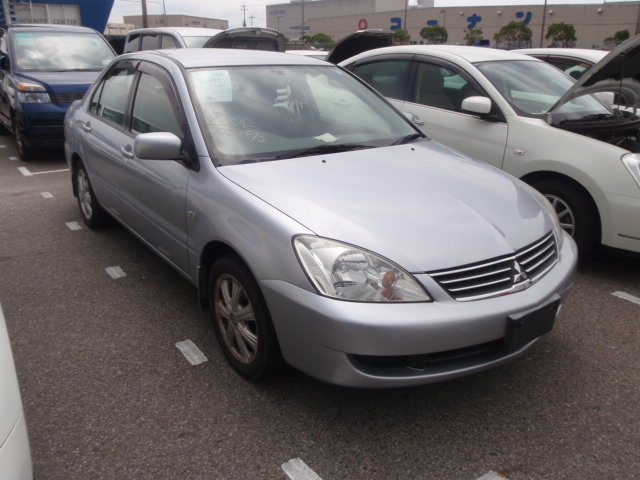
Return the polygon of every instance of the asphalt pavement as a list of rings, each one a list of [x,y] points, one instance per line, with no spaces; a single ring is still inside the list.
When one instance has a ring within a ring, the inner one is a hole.
[[[511,480],[591,480],[640,478],[640,302],[640,257],[606,252],[580,268],[572,291],[552,332],[540,341],[527,356],[500,368],[449,382],[413,388],[385,390],[359,390],[329,386],[289,368],[268,383],[250,383],[228,368],[216,343],[210,321],[200,313],[195,289],[121,226],[97,231],[88,230],[82,223],[61,152],[51,152],[28,164],[17,160],[12,137],[0,136],[0,299],[12,343],[30,437],[37,480],[164,480],[309,479],[335,480],[368,479],[491,480],[505,477]],[[189,339],[207,361],[191,363],[175,344]]]

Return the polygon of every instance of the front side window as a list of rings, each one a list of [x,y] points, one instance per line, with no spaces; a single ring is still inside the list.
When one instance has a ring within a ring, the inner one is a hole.
[[[132,114],[131,129],[134,133],[163,132],[169,132],[173,133],[179,137],[184,138],[180,123],[176,115],[170,99],[169,95],[160,81],[156,78],[146,73],[141,73],[140,79],[134,101]]]
[[[24,32],[16,32],[14,37],[16,66],[19,71],[58,71],[62,72],[71,71],[100,71],[113,59],[115,55],[105,40],[98,34],[94,33],[28,31]]]
[[[178,48],[178,44],[174,38],[168,35],[162,35],[161,44],[160,48],[163,49],[173,49]]]
[[[385,97],[396,99],[404,99],[408,78],[410,63],[409,59],[388,59],[357,65],[352,70],[355,74],[378,91]]]
[[[125,122],[125,116],[132,83],[136,71],[131,66],[115,67],[109,73],[98,88],[97,88],[91,101],[90,110],[107,121],[119,126],[123,126]]]
[[[410,141],[422,136],[388,104],[347,73],[333,66],[254,66],[189,70],[188,75],[195,97],[192,101],[200,111],[201,127],[216,161],[222,165],[253,161],[271,160],[384,146]]]
[[[410,100],[423,105],[456,111],[462,111],[461,105],[463,100],[468,97],[475,96],[484,96],[468,80],[459,73],[449,68],[436,64],[425,62],[419,62],[417,66],[416,75],[413,92]]]
[[[551,65],[544,62],[521,60],[515,61],[497,61],[478,63],[477,67],[519,114],[539,118],[544,118],[547,112],[574,83],[571,79]],[[594,97],[590,95],[583,95],[565,103],[556,113],[559,116],[571,119],[576,119],[591,115],[607,115],[612,112]]]
[[[142,36],[141,50],[152,50],[160,48],[160,34],[146,34]]]

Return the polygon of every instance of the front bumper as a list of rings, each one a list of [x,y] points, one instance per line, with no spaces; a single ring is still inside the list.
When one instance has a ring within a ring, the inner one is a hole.
[[[530,288],[515,294],[470,302],[458,302],[452,299],[426,275],[418,276],[435,299],[433,303],[381,304],[340,301],[324,297],[282,281],[262,280],[260,285],[268,305],[284,358],[288,363],[311,376],[330,383],[355,387],[396,387],[423,384],[454,378],[487,369],[514,359],[529,349],[537,339],[516,351],[507,353],[499,347],[505,335],[508,316],[537,309],[559,297],[564,297],[572,282],[576,267],[577,250],[572,239],[565,238],[558,262],[554,268]],[[420,359],[431,353],[438,353],[438,361],[426,364],[398,366],[399,358]]]
[[[610,193],[606,193],[607,202],[609,209],[609,216],[603,219],[603,239],[602,243],[611,247],[640,253],[640,198]]]
[[[33,480],[32,464],[25,419],[22,413],[6,440],[0,446],[0,479],[5,480]]]
[[[22,129],[23,134],[26,144],[32,147],[59,147],[63,145],[64,141],[64,119],[68,105],[61,106],[54,104],[21,104],[21,110],[16,114],[17,127]]]

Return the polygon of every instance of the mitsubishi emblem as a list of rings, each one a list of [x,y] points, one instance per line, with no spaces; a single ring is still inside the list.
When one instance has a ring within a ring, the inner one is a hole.
[[[513,282],[514,284],[518,284],[527,281],[529,278],[525,270],[523,270],[520,264],[516,261],[514,261],[513,270]]]

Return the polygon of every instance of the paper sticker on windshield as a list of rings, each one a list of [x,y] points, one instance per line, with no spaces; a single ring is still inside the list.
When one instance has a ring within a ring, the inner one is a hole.
[[[194,78],[198,95],[202,101],[207,103],[222,102],[228,102],[232,101],[232,86],[228,70],[211,70],[209,71],[197,71],[192,73],[192,77]]]
[[[326,143],[330,143],[334,142],[338,140],[339,139],[330,133],[326,133],[322,135],[314,137],[315,139],[320,140]]]

